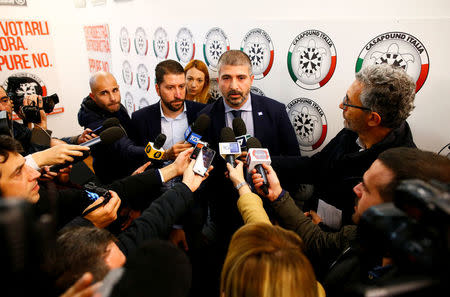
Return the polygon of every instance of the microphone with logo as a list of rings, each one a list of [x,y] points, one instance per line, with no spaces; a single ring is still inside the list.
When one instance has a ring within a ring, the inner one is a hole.
[[[91,134],[99,134],[105,130],[111,127],[118,126],[120,126],[120,121],[115,117],[111,117],[113,118],[109,118],[104,121],[101,126],[97,127],[97,128],[92,130]]]
[[[224,127],[221,131],[219,146],[219,152],[222,157],[230,164],[234,167],[236,166],[235,161],[236,157],[238,157],[241,153],[241,148],[237,141],[236,143],[235,135],[232,129],[228,127]]]
[[[209,127],[211,120],[209,116],[205,114],[201,114],[195,121],[184,133],[185,143],[189,143],[193,145],[195,147],[196,145],[201,139],[208,127]]]
[[[106,129],[98,136],[79,145],[84,146],[91,147],[101,143],[105,145],[110,145],[125,135],[124,130],[120,127],[115,126]],[[50,167],[50,171],[57,172],[61,169],[68,167],[68,166],[83,160],[89,156],[89,151],[83,151],[83,156],[73,156],[74,160],[71,162],[65,162],[61,164],[54,165]]]
[[[268,193],[269,184],[267,180],[266,172],[262,165],[263,164],[271,165],[270,155],[268,149],[264,148],[261,148],[262,146],[259,140],[254,137],[250,137],[247,141],[248,152],[247,157],[248,170],[249,174],[253,169],[256,169],[257,173],[261,174],[263,180],[263,184],[261,187],[261,189],[266,196]]]
[[[249,134],[247,134],[247,131],[245,123],[242,118],[238,117],[233,119],[232,125],[234,133],[236,136],[236,140],[239,144],[241,148],[242,152],[247,150],[247,140],[252,136]]]
[[[156,138],[154,143],[150,142],[149,142],[145,148],[145,151],[148,157],[148,158],[156,160],[161,160],[164,154],[164,149],[162,149],[163,146],[167,138],[165,134],[160,133]]]

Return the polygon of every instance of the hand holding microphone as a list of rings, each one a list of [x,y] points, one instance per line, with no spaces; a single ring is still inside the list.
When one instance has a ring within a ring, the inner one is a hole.
[[[247,163],[249,167],[248,170],[251,173],[254,168],[261,177],[263,181],[260,188],[264,195],[269,195],[269,183],[266,176],[266,171],[262,165],[270,165],[271,161],[268,149],[261,148],[261,144],[257,138],[252,137],[248,139],[247,144],[248,148]]]
[[[279,181],[278,177],[273,169],[270,165],[262,164],[263,169],[267,172],[265,174],[268,186],[267,190],[267,194],[263,192],[262,187],[265,181],[261,174],[255,169],[251,170],[252,176],[252,180],[255,187],[258,193],[259,194],[267,198],[273,202],[279,197],[282,192],[282,188]]]

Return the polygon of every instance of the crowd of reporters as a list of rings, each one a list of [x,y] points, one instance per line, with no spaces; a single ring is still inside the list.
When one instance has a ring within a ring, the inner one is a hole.
[[[161,61],[155,68],[155,86],[159,101],[130,115],[121,102],[119,86],[112,73],[98,72],[89,79],[90,93],[80,103],[77,122],[85,129],[78,135],[56,139],[47,128],[47,115],[59,101],[57,97],[19,96],[13,86],[20,84],[15,78],[9,79],[7,89],[0,87],[0,235],[3,241],[0,254],[8,275],[3,281],[6,296],[40,293],[49,296],[230,296],[358,296],[382,287],[386,295],[415,294],[428,295],[448,288],[448,240],[450,158],[417,149],[407,119],[414,107],[415,83],[402,69],[387,65],[369,66],[358,73],[340,105],[345,127],[321,151],[310,157],[301,156],[296,135],[283,104],[269,98],[249,92],[253,79],[250,59],[242,51],[228,51],[220,57],[218,82],[222,97],[214,101],[208,91],[210,79],[206,65],[196,59],[184,67],[172,60]],[[83,162],[89,155],[93,160],[93,171]],[[22,121],[12,121],[14,111]]]

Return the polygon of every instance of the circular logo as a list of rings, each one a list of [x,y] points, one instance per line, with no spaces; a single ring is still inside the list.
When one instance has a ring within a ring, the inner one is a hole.
[[[150,105],[147,99],[145,98],[141,98],[139,102],[138,110],[139,109],[140,109]]]
[[[326,138],[327,130],[327,123],[325,115],[323,111],[317,103],[310,99],[306,98],[298,98],[291,101],[287,106],[289,118],[294,128],[301,151],[311,151],[319,148]]]
[[[177,33],[175,45],[176,55],[179,61],[185,64],[192,60],[194,58],[195,54],[195,44],[194,40],[193,35],[190,30],[184,27],[183,27]]]
[[[127,110],[129,115],[131,116],[131,114],[135,111],[135,107],[134,100],[132,95],[128,90],[125,95],[125,101],[124,99],[125,106]]]
[[[251,86],[250,92],[261,96],[265,96],[264,92],[262,90],[255,86]]]
[[[169,53],[169,45],[168,36],[166,32],[162,27],[158,27],[154,33],[153,46],[154,51],[155,55],[158,59],[166,59]]]
[[[130,63],[126,60],[125,60],[122,65],[122,74],[123,82],[128,85],[132,85],[133,81],[133,75]]]
[[[148,74],[148,70],[146,66],[143,64],[139,64],[137,68],[136,79],[137,77],[137,83],[139,88],[145,91],[147,91],[149,90],[150,82],[150,78]]]
[[[209,68],[214,71],[218,71],[217,67],[218,61],[221,55],[226,51],[230,50],[230,47],[228,38],[224,31],[220,28],[216,27],[209,30],[206,34],[205,40],[203,46],[203,52],[205,61]]]
[[[388,32],[377,36],[367,43],[362,50],[356,63],[356,72],[358,72],[364,67],[368,65],[381,64],[388,64],[403,68],[416,82],[416,92],[418,92],[423,85],[427,77],[429,70],[429,59],[427,51],[423,44],[415,37],[407,33],[401,32]]]
[[[147,55],[148,49],[148,42],[147,37],[145,31],[142,27],[139,27],[136,29],[134,43],[136,51],[137,54],[143,56]]]
[[[15,77],[20,78],[20,83],[13,91],[19,96],[25,96],[37,94],[43,96],[47,96],[47,90],[45,85],[43,81],[37,75],[30,73],[23,72],[19,73],[15,73],[9,77]],[[4,89],[6,90],[8,86],[8,79],[3,84]]]
[[[450,143],[448,144],[441,149],[438,154],[441,155],[445,156],[450,159]]]
[[[274,58],[274,50],[272,41],[270,37],[263,29],[256,28],[249,31],[245,36],[241,43],[241,51],[244,51],[249,57],[251,61],[252,67],[252,71],[256,79],[261,79],[265,77],[269,72],[273,64]]]
[[[217,80],[215,79],[211,79],[210,82],[210,93],[212,100],[216,101],[217,100],[221,97],[221,94],[219,89]]]
[[[308,30],[297,35],[291,44],[288,52],[287,61],[288,70],[291,77],[296,84],[305,89],[312,90],[317,89],[325,85],[331,78],[335,70],[337,61],[336,50],[334,44],[328,35],[318,30]]]
[[[131,44],[129,36],[128,31],[125,27],[122,27],[120,31],[119,40],[120,45],[122,53],[129,53]]]
[[[26,0],[15,0],[15,2],[14,0],[15,4],[20,5],[25,5],[26,4]]]

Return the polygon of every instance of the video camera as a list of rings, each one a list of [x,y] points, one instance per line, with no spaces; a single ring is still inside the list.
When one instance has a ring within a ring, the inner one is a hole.
[[[24,118],[22,119],[27,122],[37,123],[41,122],[40,112],[40,108],[35,104],[24,106],[23,104],[23,100],[26,95],[23,90],[23,87],[30,83],[26,77],[16,77],[10,76],[7,81],[7,88],[6,92],[13,102],[14,106],[14,111],[18,114],[22,114]],[[53,111],[55,105],[59,102],[59,98],[57,94],[53,94],[53,95],[42,97],[43,106],[42,108],[47,114]]]
[[[360,286],[350,296],[365,296],[376,291],[385,293],[376,296],[430,296],[443,289],[448,290],[449,284],[448,280],[450,269],[450,184],[445,184],[435,181],[425,182],[421,180],[406,180],[401,182],[396,189],[393,203],[386,203],[371,207],[362,215],[360,223],[361,248],[367,251],[367,255],[376,255],[393,258],[393,271],[388,273],[376,287]]]

